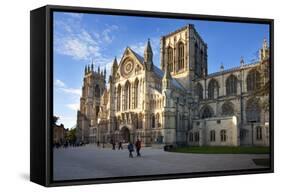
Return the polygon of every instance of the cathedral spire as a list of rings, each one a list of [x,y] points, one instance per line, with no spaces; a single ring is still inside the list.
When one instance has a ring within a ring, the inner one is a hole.
[[[113,62],[112,71],[113,77],[116,72],[118,68],[118,64],[116,56],[115,57]]]
[[[85,76],[87,73],[87,66],[85,65],[84,72]]]
[[[144,62],[146,66],[146,67],[148,70],[152,70],[153,66],[153,54],[150,42],[150,39],[148,39],[147,45],[144,51]]]
[[[87,73],[91,72],[90,71],[90,65],[88,65],[87,69]]]
[[[241,66],[244,66],[244,62],[245,64],[243,56],[241,56],[240,63]]]
[[[224,67],[223,63],[221,63],[220,70],[220,71],[224,71]]]
[[[93,60],[92,58],[91,69],[91,71],[94,71],[94,67]]]
[[[263,49],[267,49],[268,47],[267,39],[265,38],[264,37],[263,44]]]

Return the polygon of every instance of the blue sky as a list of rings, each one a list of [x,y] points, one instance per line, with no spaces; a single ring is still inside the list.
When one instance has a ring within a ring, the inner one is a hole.
[[[245,63],[249,63],[257,59],[257,51],[261,46],[264,38],[269,39],[269,25],[259,24],[250,24],[222,22],[191,20],[154,18],[119,16],[88,14],[54,12],[54,114],[60,117],[59,123],[63,123],[68,128],[73,127],[76,123],[76,116],[79,105],[79,101],[85,65],[93,62],[96,69],[99,65],[101,69],[106,68],[108,75],[115,55],[119,61],[125,48],[128,46],[141,55],[143,55],[143,51],[148,38],[150,38],[154,54],[154,64],[160,66],[159,50],[160,42],[160,37],[188,24],[194,24],[197,31],[203,39],[208,45],[208,73],[217,72],[222,62],[226,70],[239,65],[241,56],[243,56]]]

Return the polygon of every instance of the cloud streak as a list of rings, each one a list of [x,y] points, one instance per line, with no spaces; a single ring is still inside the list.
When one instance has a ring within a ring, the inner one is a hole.
[[[70,57],[76,60],[80,60],[88,62],[93,61],[95,67],[104,65],[112,61],[112,58],[106,55],[102,54],[102,49],[112,43],[115,37],[112,32],[119,30],[119,27],[116,25],[105,25],[105,28],[99,32],[91,30],[91,31],[84,28],[81,22],[83,14],[77,15],[74,13],[68,13],[65,18],[56,19],[55,26],[54,44],[54,48],[55,52],[61,55],[65,55]]]

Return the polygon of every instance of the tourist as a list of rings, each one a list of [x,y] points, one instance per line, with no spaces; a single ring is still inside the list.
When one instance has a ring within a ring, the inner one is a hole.
[[[134,151],[134,147],[132,143],[130,141],[128,146],[129,154],[129,158],[133,158],[133,156],[132,152]]]
[[[98,149],[100,147],[100,143],[98,139],[97,144]]]
[[[141,156],[140,153],[141,146],[141,142],[138,138],[135,144],[138,158],[139,157]]]
[[[118,150],[122,149],[123,151],[122,141],[119,141],[118,148]]]
[[[112,150],[116,150],[115,149],[116,144],[114,140],[112,143]]]

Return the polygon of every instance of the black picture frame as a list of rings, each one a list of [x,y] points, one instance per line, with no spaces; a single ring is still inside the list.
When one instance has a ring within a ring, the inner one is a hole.
[[[156,12],[133,10],[126,10],[65,6],[49,5],[30,11],[30,72],[31,76],[30,85],[30,151],[30,180],[41,185],[50,187],[54,186],[75,185],[87,184],[110,183],[120,182],[143,181],[159,180],[166,179],[191,178],[199,177],[220,176],[249,174],[266,173],[274,173],[274,75],[274,19],[269,19],[251,18],[207,15],[188,14],[180,13]],[[165,18],[194,19],[213,21],[221,21],[247,23],[268,24],[270,27],[270,83],[270,168],[233,171],[221,171],[193,173],[160,175],[138,176],[113,178],[58,181],[54,181],[52,177],[52,166],[53,157],[51,140],[52,136],[52,129],[50,129],[53,113],[53,66],[53,37],[52,33],[53,29],[53,11],[85,13],[92,13],[108,15],[120,15],[150,17]]]

